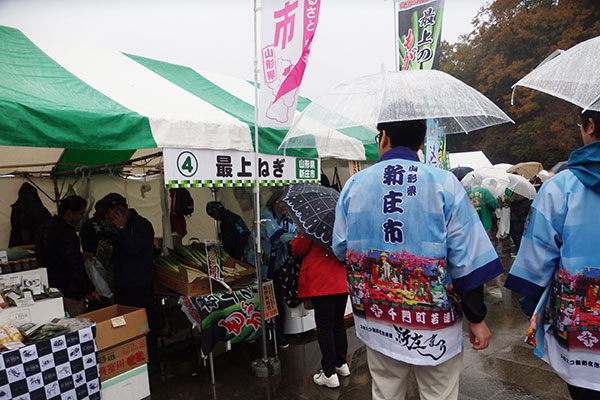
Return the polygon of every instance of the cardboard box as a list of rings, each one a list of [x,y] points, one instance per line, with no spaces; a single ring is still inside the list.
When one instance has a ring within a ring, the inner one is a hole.
[[[147,368],[147,363],[137,368],[131,370],[106,381],[102,382],[102,387],[101,392],[103,400],[141,400],[151,395],[150,390],[148,373]]]
[[[149,330],[148,322],[145,308],[141,308],[119,305],[116,304],[102,309],[79,315],[78,318],[88,318],[96,323],[96,341],[99,351],[107,349],[146,334]]]
[[[46,323],[55,318],[61,318],[65,316],[63,300],[61,296],[58,298],[52,298],[37,300],[32,306],[14,307],[8,307],[4,309],[0,309],[0,321],[12,321],[18,325],[29,322],[40,324]]]
[[[255,272],[255,267],[245,262],[236,259],[231,257],[229,257],[222,260],[222,265],[225,267],[233,268],[242,276],[254,274]],[[245,269],[242,271],[237,271],[240,267]]]
[[[208,278],[196,278],[191,280],[187,269],[180,267],[178,272],[172,270],[158,265],[156,265],[156,276],[158,283],[180,294],[188,296],[200,296],[210,294],[210,286]]]
[[[116,376],[138,367],[148,362],[148,353],[146,343],[146,336],[141,337],[125,343],[99,352],[98,355],[98,361],[100,368],[100,375],[101,383]]]

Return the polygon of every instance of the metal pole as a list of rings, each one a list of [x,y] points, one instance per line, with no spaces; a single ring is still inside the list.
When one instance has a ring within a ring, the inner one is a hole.
[[[393,5],[394,27],[394,51],[395,67],[395,71],[399,71],[400,70],[399,65],[399,54],[400,56],[398,37],[399,37],[398,16],[396,4],[396,0],[392,1]]]
[[[280,363],[276,356],[269,358],[267,347],[267,333],[265,315],[264,293],[262,271],[262,251],[260,229],[260,189],[258,161],[259,145],[259,122],[258,124],[259,100],[258,81],[259,77],[258,58],[258,15],[259,9],[257,5],[257,0],[254,0],[254,85],[255,103],[254,126],[254,146],[255,144],[254,175],[255,180],[253,189],[254,197],[255,225],[254,224],[255,250],[255,262],[261,318],[261,325],[262,333],[261,337],[262,351],[262,358],[255,360],[251,363],[251,367],[255,376],[260,377],[266,377],[280,373]]]
[[[264,307],[262,267],[261,266],[262,256],[262,251],[260,229],[260,190],[258,161],[259,143],[259,128],[258,120],[259,100],[258,81],[259,77],[258,60],[258,22],[257,17],[258,13],[257,0],[254,0],[254,91],[255,103],[254,126],[254,142],[255,148],[254,175],[255,179],[253,192],[254,196],[255,228],[254,226],[255,242],[255,262],[256,270],[259,301],[260,303],[262,335],[262,348],[263,352],[262,356],[263,362],[268,362],[265,313]]]
[[[164,176],[164,170],[161,173],[161,183],[164,183],[160,189],[160,198],[162,213],[163,236],[162,247],[162,255],[169,255],[169,248],[172,249],[174,248],[170,222],[169,203],[169,199],[168,188],[164,184],[165,181]]]

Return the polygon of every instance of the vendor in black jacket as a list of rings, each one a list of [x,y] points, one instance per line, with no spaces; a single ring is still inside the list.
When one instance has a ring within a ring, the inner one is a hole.
[[[85,297],[91,297],[99,301],[99,297],[85,270],[79,239],[76,232],[75,227],[79,225],[83,217],[87,204],[86,200],[78,196],[70,196],[59,202],[58,213],[40,226],[36,234],[36,252],[40,265],[47,269],[49,283],[51,287],[56,287],[62,291],[65,309],[72,317],[85,312]]]
[[[226,209],[221,202],[217,201],[207,202],[206,209],[207,214],[221,223],[221,233],[222,245],[226,252],[232,257],[239,260],[243,259],[250,234],[248,227],[240,216]]]
[[[158,365],[157,352],[157,343],[155,319],[153,303],[154,263],[155,248],[154,243],[154,232],[151,222],[141,216],[133,209],[128,208],[126,198],[116,193],[110,193],[102,199],[106,202],[107,211],[106,216],[119,229],[114,238],[112,261],[114,267],[115,275],[116,303],[123,305],[146,308],[150,330],[147,338],[150,364],[151,370]]]

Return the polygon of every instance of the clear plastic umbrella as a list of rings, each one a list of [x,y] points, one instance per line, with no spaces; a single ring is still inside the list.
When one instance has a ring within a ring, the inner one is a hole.
[[[329,142],[330,146],[343,146],[348,139],[358,140],[365,144],[374,143],[376,123],[383,122],[425,119],[434,119],[447,134],[463,132],[467,133],[490,126],[512,121],[507,115],[481,93],[448,74],[437,70],[415,70],[413,71],[384,72],[359,78],[341,84],[328,93],[315,99],[295,122],[281,144],[280,149],[315,147],[315,142],[324,143]],[[336,130],[343,133],[346,138],[341,135],[333,136]],[[371,130],[358,129],[364,126]]]
[[[513,97],[517,86],[528,87],[554,96],[572,103],[584,109],[600,111],[600,35],[578,44],[564,52],[556,51],[532,71],[513,85]]]
[[[513,192],[531,200],[533,200],[537,193],[534,186],[524,177],[519,175],[513,174],[508,174],[509,183],[507,187],[509,189]]]
[[[490,191],[495,198],[503,196],[507,187],[508,187],[510,182],[508,176],[509,174],[500,168],[490,167],[483,168],[480,168],[467,174],[461,181],[466,190],[473,190],[474,188],[481,187]]]
[[[534,199],[537,193],[534,186],[525,178],[519,175],[510,174],[499,168],[491,167],[478,169],[467,174],[461,181],[466,190],[471,190],[477,187],[481,187],[489,190],[496,198],[505,195],[506,188],[529,199]]]

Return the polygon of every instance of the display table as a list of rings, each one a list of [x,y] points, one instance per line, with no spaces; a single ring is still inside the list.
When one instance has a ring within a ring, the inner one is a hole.
[[[4,309],[0,309],[0,321],[11,321],[18,325],[29,322],[40,324],[46,323],[54,318],[63,318],[65,315],[62,296],[58,298],[48,298],[35,301],[33,305],[17,307],[13,306]]]
[[[11,399],[52,399],[63,398],[96,400],[101,398],[99,372],[96,356],[95,327],[91,326],[86,328],[14,350],[5,352],[0,355],[0,400]]]

